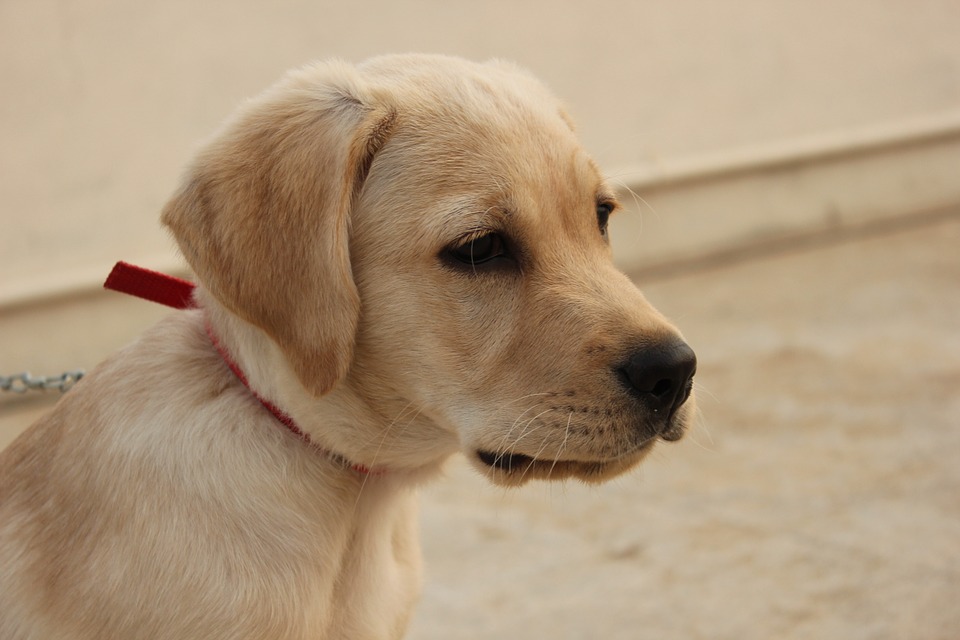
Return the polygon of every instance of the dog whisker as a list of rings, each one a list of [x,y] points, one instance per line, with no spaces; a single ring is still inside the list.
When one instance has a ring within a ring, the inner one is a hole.
[[[539,430],[548,426],[544,424],[536,425],[531,429],[532,422],[542,415],[552,409],[548,409],[525,422],[520,434],[511,444],[504,446],[498,446],[494,452],[495,454],[494,463],[488,471],[488,477],[492,477],[493,470],[498,467],[499,462],[512,455],[512,451],[522,439]],[[502,438],[500,442],[506,442]],[[514,426],[518,423],[516,420]]]
[[[497,455],[497,461],[501,460],[510,448],[506,443],[508,441],[514,430],[527,413],[539,407],[543,403],[535,403],[519,414],[505,434],[500,439],[500,441],[494,451]],[[538,394],[530,394],[534,396]]]
[[[719,400],[718,396],[717,396],[711,391],[707,387],[697,380],[696,379],[694,383],[697,396],[699,397],[705,394],[711,399],[717,401]]]
[[[371,468],[376,468],[380,453],[384,444],[387,440],[395,426],[409,409],[414,405],[412,401],[406,404],[397,415],[384,430],[377,447],[370,465]],[[364,474],[354,506],[355,511],[366,486],[370,474]],[[420,414],[423,409],[418,408],[413,415],[399,431],[397,435],[402,432],[413,423]]]
[[[400,421],[402,414],[395,419],[385,431],[374,454],[372,465],[375,467],[381,451],[388,440],[395,442],[406,432],[410,426],[414,424],[422,412],[422,408],[418,408],[409,418],[402,423]],[[394,428],[399,424],[401,425],[399,429]]]
[[[620,175],[616,176],[608,176],[609,180],[614,183],[629,194],[640,211],[645,207],[648,211],[658,218],[660,217],[658,211],[644,198],[637,193],[634,189],[630,187],[624,179]]]
[[[554,469],[559,460],[566,448],[570,432],[570,426],[573,414],[573,412],[569,412],[564,431],[564,436],[556,456],[555,456],[549,472],[548,476],[552,475]]]
[[[533,397],[542,396],[546,396],[548,397],[556,394],[549,392],[542,392],[540,393],[532,393],[521,396],[503,403],[503,406],[508,406],[515,403]]]
[[[631,188],[624,182],[618,179],[613,180],[623,190],[627,192],[633,200],[637,212],[639,223],[638,237],[643,234],[644,222],[644,212],[648,211],[657,218],[660,217],[658,211],[644,198]]]
[[[521,481],[525,478],[526,474],[532,469],[537,462],[542,452],[545,450],[549,443],[549,439],[545,438],[541,441],[541,444],[537,451],[534,455],[530,456],[530,461],[527,465],[523,471],[520,476]]]
[[[691,429],[690,438],[692,442],[702,449],[708,451],[715,452],[714,443],[707,425],[705,417],[699,412],[696,417],[695,429]],[[705,437],[705,442],[700,439],[701,434]]]
[[[555,409],[549,408],[526,421],[524,428],[519,435],[513,442],[511,446],[505,449],[498,455],[497,460],[501,460],[505,457],[511,454],[511,450],[515,449],[521,440],[542,429],[549,427],[549,425],[543,423],[530,427],[541,416]],[[548,439],[544,438],[539,449],[534,455],[530,456],[530,461],[520,476],[521,482],[526,474],[546,447],[548,443]]]
[[[523,429],[518,437],[513,441],[512,445],[505,450],[503,455],[505,455],[511,450],[516,448],[517,446],[525,437],[541,428],[545,427],[547,425],[538,425],[531,429],[530,428],[539,417],[555,409],[549,408],[527,420]]]

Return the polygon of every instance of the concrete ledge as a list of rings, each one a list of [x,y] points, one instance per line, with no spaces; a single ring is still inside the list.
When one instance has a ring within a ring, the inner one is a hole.
[[[816,232],[854,228],[875,221],[950,207],[960,202],[960,111],[888,126],[772,146],[664,162],[616,171],[626,210],[613,218],[613,248],[619,266],[629,272],[658,272],[712,256],[752,250],[767,243],[779,246],[793,238]],[[49,308],[51,303],[97,292],[112,264],[82,265],[68,272],[0,282],[0,311],[35,306]],[[175,255],[123,256],[126,260],[169,273],[183,274],[184,265]]]
[[[871,222],[942,209],[960,203],[960,111],[877,128],[768,147],[640,167],[615,174],[629,177],[619,182],[626,210],[613,219],[612,240],[617,263],[628,272],[658,271],[713,255],[752,249],[766,243],[782,244],[792,237],[859,227]]]
[[[95,296],[103,290],[103,283],[116,261],[112,262],[78,267],[67,271],[52,273],[46,273],[33,277],[22,277],[16,280],[0,283],[0,310],[18,310],[35,306],[38,307],[79,297]],[[184,261],[172,255],[161,254],[142,256],[121,256],[117,258],[148,268],[180,277],[187,277],[187,272]]]

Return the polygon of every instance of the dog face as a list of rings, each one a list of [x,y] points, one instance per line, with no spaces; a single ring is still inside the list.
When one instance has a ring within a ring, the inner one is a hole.
[[[325,65],[297,71],[246,110],[200,158],[185,186],[163,214],[201,280],[224,306],[265,331],[280,346],[306,390],[322,396],[339,385],[352,388],[388,420],[409,406],[434,427],[429,436],[453,442],[496,483],[517,484],[533,478],[605,479],[637,464],[658,439],[679,439],[694,412],[691,389],[696,360],[677,332],[612,265],[606,220],[618,207],[614,194],[578,143],[564,110],[538,82],[509,64],[478,65],[443,57],[405,56],[376,59],[359,68]]]

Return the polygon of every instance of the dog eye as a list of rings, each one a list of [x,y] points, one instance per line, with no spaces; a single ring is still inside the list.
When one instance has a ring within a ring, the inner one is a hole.
[[[477,266],[508,255],[505,242],[500,234],[490,233],[464,243],[448,250],[448,254],[458,262],[471,266]]]
[[[605,201],[601,201],[597,203],[596,211],[599,229],[602,236],[606,237],[607,233],[608,223],[610,215],[612,214],[616,207],[614,203]]]

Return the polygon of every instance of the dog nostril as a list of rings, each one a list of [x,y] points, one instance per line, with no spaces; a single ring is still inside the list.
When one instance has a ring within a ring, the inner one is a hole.
[[[651,389],[651,393],[655,396],[659,398],[663,397],[672,392],[674,385],[673,380],[664,378],[657,381],[653,388]]]
[[[683,341],[677,340],[641,349],[633,353],[618,371],[621,378],[631,390],[650,406],[654,412],[668,411],[672,415],[689,397],[692,387],[692,379],[696,371],[696,357],[692,349]]]

